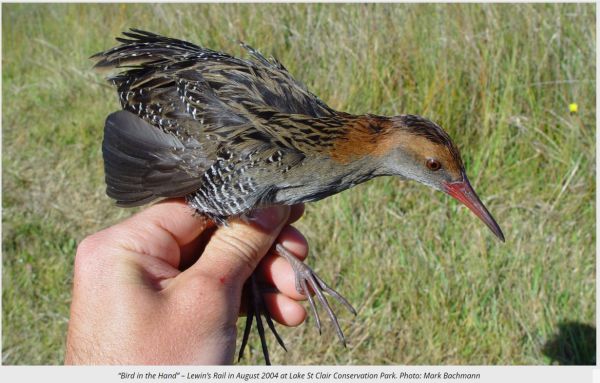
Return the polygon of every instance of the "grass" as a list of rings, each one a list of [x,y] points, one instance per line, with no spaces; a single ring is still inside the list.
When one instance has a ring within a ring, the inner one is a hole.
[[[91,67],[89,55],[114,45],[113,37],[129,27],[139,27],[241,55],[236,38],[278,57],[294,75],[334,108],[350,112],[386,114],[415,113],[429,117],[445,127],[461,149],[473,185],[504,230],[508,241],[501,245],[480,221],[450,198],[419,185],[390,178],[380,178],[310,206],[298,225],[311,243],[310,265],[359,308],[356,319],[338,308],[343,328],[351,341],[344,350],[329,327],[320,337],[311,323],[294,329],[280,329],[291,351],[282,353],[271,339],[272,361],[279,364],[516,364],[595,363],[595,340],[587,329],[595,327],[595,207],[596,45],[595,4],[475,5],[355,4],[351,5],[127,4],[77,5],[3,4],[3,117],[3,193],[2,356],[4,364],[62,364],[75,247],[82,238],[135,212],[115,207],[105,195],[100,147],[104,117],[119,107],[115,93]],[[256,336],[243,363],[263,363]],[[579,112],[571,115],[567,106],[576,101]]]

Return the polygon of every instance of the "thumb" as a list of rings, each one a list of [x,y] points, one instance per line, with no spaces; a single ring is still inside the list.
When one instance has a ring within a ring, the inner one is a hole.
[[[218,280],[221,284],[236,285],[241,287],[250,276],[262,258],[268,251],[279,234],[289,217],[290,211],[290,206],[275,206],[255,211],[247,220],[237,219],[229,222],[227,226],[219,227],[211,238],[200,258],[188,271],[197,272]]]

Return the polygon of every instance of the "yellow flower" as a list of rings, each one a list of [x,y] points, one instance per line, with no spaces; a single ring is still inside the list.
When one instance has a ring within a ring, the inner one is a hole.
[[[578,109],[578,105],[576,103],[573,103],[569,104],[569,111],[572,113],[577,113]]]

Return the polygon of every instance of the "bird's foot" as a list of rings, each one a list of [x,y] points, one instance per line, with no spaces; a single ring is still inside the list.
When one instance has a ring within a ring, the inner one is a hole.
[[[321,333],[321,321],[310,290],[314,292],[318,300],[324,307],[342,344],[346,347],[346,340],[337,319],[336,315],[333,311],[327,299],[323,293],[327,293],[347,308],[352,314],[357,315],[356,311],[346,299],[330,287],[309,267],[284,248],[281,244],[276,244],[276,251],[290,263],[295,274],[296,288],[298,292],[306,296],[311,307],[319,333]]]
[[[263,299],[263,295],[259,288],[256,273],[253,273],[248,281],[247,298],[247,317],[243,336],[238,357],[238,361],[242,358],[249,336],[252,327],[253,319],[256,318],[257,328],[259,335],[262,349],[266,364],[271,365],[270,361],[264,328],[261,316],[262,314],[264,316],[268,326],[281,346],[286,352],[287,350],[283,341],[277,332],[269,312]]]

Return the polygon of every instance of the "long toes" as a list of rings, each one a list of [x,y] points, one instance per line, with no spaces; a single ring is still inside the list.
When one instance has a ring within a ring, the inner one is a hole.
[[[266,338],[263,325],[261,316],[257,315],[256,317],[257,321],[256,321],[262,349],[265,360],[266,365],[271,365],[269,356],[268,347],[266,342]]]
[[[318,283],[314,278],[315,277],[311,275],[309,282],[315,293],[320,302],[327,312],[328,315],[341,342],[345,345],[345,338],[342,331],[338,321],[336,315],[333,311],[327,299],[321,290],[322,290]]]
[[[252,328],[252,324],[254,316],[254,309],[249,307],[248,311],[242,340],[238,356],[238,362],[240,361],[243,355],[245,348],[247,345],[251,328]]]
[[[301,293],[305,295],[306,296],[308,300],[315,319],[316,326],[319,332],[320,335],[321,333],[321,323],[320,318],[313,299],[308,287],[305,279],[300,279],[300,283],[302,287],[302,289]]]
[[[324,291],[334,298],[348,309],[352,314],[357,315],[357,313],[353,306],[351,305],[347,299],[340,294],[325,283],[321,278],[316,275],[314,275],[315,278],[319,284],[323,291]]]
[[[264,329],[262,321],[261,314],[266,313],[266,316],[268,316],[264,303],[262,300],[262,296],[258,288],[258,285],[254,273],[251,277],[251,283],[254,307],[254,313],[256,317],[256,322],[262,349],[266,365],[271,365],[270,361],[267,343]]]
[[[279,344],[286,352],[288,351],[282,339],[276,330],[276,329],[272,320],[271,316],[267,314],[265,317],[267,323],[271,331],[274,335],[276,339]]]
[[[249,286],[250,288],[247,295],[247,317],[246,321],[240,349],[238,356],[239,361],[242,357],[245,349],[247,345],[254,318],[256,318],[256,324],[260,340],[264,358],[267,365],[271,365],[267,344],[265,330],[261,316],[264,316],[269,328],[282,348],[287,351],[287,349],[283,341],[276,330],[270,314],[265,303],[254,274],[253,274],[249,281]]]
[[[316,295],[318,300],[324,307],[330,319],[341,342],[346,346],[345,338],[342,331],[336,316],[327,299],[323,293],[327,293],[343,305],[352,313],[356,316],[356,311],[346,299],[330,287],[309,267],[302,262],[282,246],[278,243],[275,248],[279,254],[288,260],[295,274],[296,282],[296,288],[299,293],[306,296],[308,300],[316,320],[317,327],[321,334],[321,324],[319,316],[315,306],[314,300],[311,294],[311,289]]]

